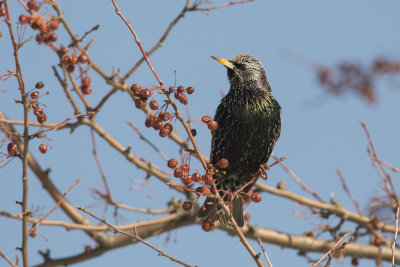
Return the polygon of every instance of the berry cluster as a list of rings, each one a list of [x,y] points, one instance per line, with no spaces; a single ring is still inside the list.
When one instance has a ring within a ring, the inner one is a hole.
[[[202,118],[202,122],[206,123],[208,127],[211,131],[216,130],[218,127],[218,122],[214,120],[212,120],[210,116],[203,116]]]
[[[29,95],[30,97],[30,104],[33,110],[34,115],[36,116],[37,120],[39,123],[43,123],[47,120],[47,116],[43,109],[39,106],[39,102],[37,100],[39,97],[39,91],[35,89],[42,89],[44,86],[43,82],[40,81],[36,83],[35,88]]]
[[[174,86],[169,88],[169,92],[170,94],[174,93],[174,97],[181,103],[185,105],[189,104],[188,103],[188,99],[186,94],[185,93],[189,94],[193,94],[194,92],[194,88],[192,87],[187,87],[186,89],[182,86],[178,86],[175,90]]]
[[[69,53],[69,49],[63,46],[61,46],[61,47],[58,51],[58,53],[61,58],[61,60],[63,64],[66,68],[68,72],[73,72],[75,69],[75,65],[79,64],[77,63],[83,64],[88,62],[88,56],[84,54],[79,55],[79,58],[77,55],[75,50],[74,48],[74,52],[70,55],[68,55]]]

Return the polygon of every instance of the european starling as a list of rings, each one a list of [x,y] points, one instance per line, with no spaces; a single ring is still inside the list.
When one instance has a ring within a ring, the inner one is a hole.
[[[271,88],[266,76],[265,70],[261,63],[251,55],[241,54],[230,60],[216,57],[212,57],[226,67],[229,81],[231,86],[229,92],[221,101],[216,111],[214,120],[218,122],[218,128],[212,132],[212,139],[210,161],[214,166],[222,158],[228,159],[228,167],[213,174],[214,181],[219,192],[226,202],[233,205],[232,214],[236,222],[241,228],[244,224],[243,217],[243,194],[248,192],[255,183],[248,184],[263,164],[267,163],[276,142],[280,135],[281,125],[281,109],[279,104],[272,95]],[[228,225],[228,219],[220,210],[215,199],[207,198],[197,216],[202,219],[219,220],[223,225]],[[231,195],[246,186],[233,200]]]

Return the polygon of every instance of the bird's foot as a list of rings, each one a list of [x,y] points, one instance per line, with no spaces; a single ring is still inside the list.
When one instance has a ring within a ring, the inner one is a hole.
[[[261,179],[267,180],[268,178],[267,174],[267,170],[271,169],[267,166],[269,165],[260,165],[259,171],[257,172],[259,172],[261,177],[263,178]]]

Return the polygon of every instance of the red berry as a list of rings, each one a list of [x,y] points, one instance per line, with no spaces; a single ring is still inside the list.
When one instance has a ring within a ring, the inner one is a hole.
[[[155,121],[153,128],[156,130],[161,130],[159,129],[163,128],[163,124],[162,121],[156,120],[158,121]]]
[[[188,87],[187,86],[186,91],[188,94],[193,94],[194,92],[194,88],[192,87]]]
[[[0,17],[2,17],[6,16],[7,12],[5,8],[0,8]]]
[[[47,43],[51,41],[51,33],[49,32],[44,32],[46,33],[42,33],[43,38],[46,43],[47,41]]]
[[[47,115],[44,113],[40,114],[37,116],[37,121],[40,123],[44,123],[47,119]]]
[[[207,219],[202,222],[202,227],[203,231],[208,232],[213,229],[213,225],[214,226],[211,220],[209,219]]]
[[[42,89],[44,87],[44,83],[40,81],[36,83],[35,88],[40,89]]]
[[[243,199],[245,203],[247,203],[251,202],[251,198],[252,194],[250,193],[246,193],[248,194],[244,194]]]
[[[141,96],[144,97],[148,98],[151,97],[152,94],[150,90],[148,89],[142,89],[141,92]]]
[[[181,178],[184,172],[183,171],[180,167],[179,167],[175,169],[174,172],[174,176],[177,178]]]
[[[203,177],[204,182],[208,185],[212,185],[213,183],[213,179],[211,175],[209,174],[205,174]]]
[[[192,179],[191,175],[183,175],[182,177],[182,181],[185,185],[189,185],[192,181]]]
[[[183,210],[188,212],[189,211],[192,209],[192,202],[188,201],[186,201],[182,204],[182,208]]]
[[[44,18],[41,16],[37,16],[35,21],[37,26],[38,27],[44,24]]]
[[[30,96],[32,99],[37,99],[39,96],[39,92],[37,91],[35,91],[31,93]]]
[[[159,133],[160,137],[166,137],[170,132],[168,128],[162,127],[159,131]]]
[[[167,162],[169,163],[167,164],[169,168],[174,169],[178,166],[178,161],[175,159],[171,159]]]
[[[222,169],[224,169],[228,167],[229,163],[227,159],[225,158],[220,159],[217,163],[217,167],[218,166]]]
[[[352,258],[352,261],[351,262],[353,266],[358,266],[359,264],[358,259],[356,258]]]
[[[30,237],[35,238],[37,235],[38,231],[36,228],[35,230],[29,233]]]
[[[40,33],[38,33],[35,38],[36,40],[39,44],[45,41],[44,40],[44,39],[42,34]]]
[[[50,36],[49,41],[53,42],[57,41],[58,37],[56,33],[52,32],[51,34],[50,32]]]
[[[49,23],[49,26],[52,31],[53,29],[53,31],[58,29],[59,27],[59,22],[56,18],[52,18]]]
[[[25,24],[27,23],[29,18],[28,15],[24,14],[23,14],[19,16],[19,20],[20,24]]]
[[[188,173],[190,170],[190,168],[188,164],[182,164],[182,166],[181,167],[184,172]]]
[[[29,17],[28,19],[28,23],[31,24],[33,24],[36,20],[36,16],[33,12]]]
[[[256,192],[252,194],[251,199],[252,201],[257,203],[261,201],[261,195],[258,193]]]
[[[171,132],[173,131],[173,127],[171,123],[166,123],[164,126],[164,128],[168,129],[170,133]]]
[[[157,110],[159,107],[159,105],[157,101],[155,100],[151,100],[149,103],[150,108],[153,110]]]
[[[218,123],[216,121],[212,120],[207,123],[208,128],[212,131],[217,129],[218,127]]]
[[[17,145],[11,142],[7,145],[7,149],[8,153],[9,154],[13,155],[16,154],[17,150]]]
[[[209,116],[204,116],[203,115],[202,120],[204,123],[209,123],[207,122],[211,121],[211,117]]]
[[[86,245],[84,249],[85,253],[90,253],[93,249],[90,245]]]
[[[185,91],[184,87],[182,86],[178,86],[177,88],[177,92],[182,93]]]
[[[179,98],[182,94],[178,92],[177,91],[174,95],[175,99],[179,99]]]
[[[72,64],[76,65],[78,62],[78,57],[74,54],[70,56],[71,62]]]
[[[138,98],[138,99],[135,100],[135,104],[136,108],[140,109],[144,109],[146,107],[147,103],[146,101],[142,101],[142,100]]]
[[[38,107],[34,107],[33,109],[34,115],[38,116],[44,114],[44,112],[42,108]]]
[[[60,50],[58,51],[60,56],[62,57],[68,54],[69,53],[69,49],[67,47],[61,46]]]
[[[73,72],[75,68],[75,66],[73,65],[68,65],[67,68],[68,73],[69,72]]]
[[[148,116],[145,121],[145,126],[148,128],[152,127],[154,122],[154,117],[150,116]]]
[[[196,172],[192,174],[192,180],[196,182],[200,182],[202,178],[201,174]]]
[[[43,144],[42,143],[39,147],[40,152],[44,154],[47,153],[47,149],[48,149],[47,145]]]
[[[92,93],[92,87],[90,86],[81,86],[82,93],[86,95],[88,95]]]
[[[375,238],[373,244],[374,242],[374,245],[378,247],[382,245],[382,240],[379,238],[377,237]]]
[[[197,134],[197,133],[196,129],[191,129],[191,133],[194,138]]]
[[[88,62],[89,59],[87,55],[83,54],[82,54],[78,57],[78,61],[83,64]]]
[[[251,217],[250,214],[246,213],[244,216],[244,218],[246,221],[250,221]]]
[[[182,104],[187,105],[188,103],[188,99],[186,95],[185,94],[181,94],[179,97],[179,100]]]
[[[133,91],[140,90],[141,90],[141,85],[135,83],[133,84],[132,85],[130,89]]]
[[[85,86],[89,86],[91,83],[91,78],[86,76],[87,77],[83,77],[81,81],[82,85]]]
[[[27,3],[28,8],[32,10],[38,9],[37,8],[37,4],[35,0],[29,0]]]
[[[41,24],[38,29],[39,29],[40,32],[44,33],[48,31],[48,27],[47,24]]]
[[[164,121],[168,121],[171,117],[171,113],[167,112],[160,112],[159,116],[160,120]]]

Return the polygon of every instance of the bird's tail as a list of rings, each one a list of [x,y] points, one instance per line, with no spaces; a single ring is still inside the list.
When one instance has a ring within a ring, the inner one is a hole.
[[[209,219],[213,222],[219,220],[222,225],[229,227],[231,226],[230,220],[228,216],[222,211],[217,202],[216,199],[211,198],[207,197],[203,205],[200,209],[197,216],[201,219]],[[243,205],[242,200],[240,196],[236,196],[234,200],[230,203],[234,206],[232,207],[231,214],[239,227],[243,227],[244,223],[243,214]]]

